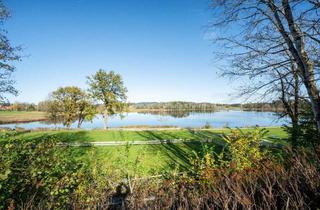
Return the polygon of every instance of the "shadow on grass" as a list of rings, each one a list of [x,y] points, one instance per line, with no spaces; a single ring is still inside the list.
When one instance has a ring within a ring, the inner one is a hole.
[[[147,131],[137,131],[137,134],[147,140],[163,140],[178,139],[180,136],[177,134],[173,134],[165,132],[150,131],[146,130]]]
[[[92,140],[88,133],[88,131],[59,131],[57,132],[50,132],[42,134],[41,134],[38,136],[33,136],[29,138],[34,139],[36,139],[50,137],[54,138],[60,141],[61,142],[69,143],[72,142],[78,142],[80,143],[89,142]]]
[[[218,132],[210,130],[199,130],[187,129],[190,135],[193,135],[195,140],[204,141],[209,141],[207,140],[214,141],[215,141],[222,144],[224,142],[223,137],[224,132]]]
[[[214,152],[219,153],[222,151],[223,146],[216,144],[214,141],[223,141],[222,137],[218,134],[212,131],[195,131],[190,129],[187,134],[192,138],[187,141],[179,143],[163,143],[159,145],[150,145],[150,152],[155,152],[153,153],[159,152],[165,157],[167,165],[172,169],[179,168],[183,170],[188,170],[191,165],[191,161],[190,157],[192,156],[194,150],[198,154],[202,152],[204,144],[210,147],[214,146]],[[153,140],[170,140],[177,139],[181,138],[181,135],[173,133],[158,133],[154,131],[145,131],[143,132],[138,132],[142,137]],[[206,142],[209,140],[214,140],[213,142]]]

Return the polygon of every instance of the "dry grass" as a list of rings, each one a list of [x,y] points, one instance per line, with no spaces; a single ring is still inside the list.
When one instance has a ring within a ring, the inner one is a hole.
[[[300,153],[289,153],[288,159],[282,163],[272,160],[266,160],[257,165],[257,167],[248,169],[243,171],[233,171],[231,167],[207,170],[205,177],[198,179],[184,177],[177,179],[170,179],[166,181],[155,191],[150,192],[147,186],[143,186],[130,196],[125,204],[130,209],[271,209],[318,209],[320,206],[320,183],[319,160],[317,156],[310,153],[298,152]],[[146,202],[140,196],[146,197],[155,196],[155,200]]]
[[[17,111],[0,111],[0,124],[15,123],[21,123],[39,121],[43,121],[47,119],[46,113],[42,112],[32,111],[33,112]]]

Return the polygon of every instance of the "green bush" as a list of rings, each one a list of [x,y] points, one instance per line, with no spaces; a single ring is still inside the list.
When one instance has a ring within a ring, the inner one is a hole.
[[[201,145],[202,149],[199,152],[193,151],[189,158],[189,159],[191,166],[191,174],[196,177],[199,178],[205,178],[207,173],[218,166],[218,164],[217,160],[219,156],[215,153],[215,147],[213,146],[209,147],[208,145],[204,144]]]
[[[266,134],[268,130],[255,128],[253,131],[248,132],[244,132],[239,129],[232,129],[230,134],[224,135],[223,139],[225,140],[226,144],[222,152],[218,154],[215,151],[215,147],[210,147],[206,144],[202,144],[202,150],[199,152],[192,151],[194,152],[189,157],[191,165],[192,173],[198,176],[203,175],[207,173],[213,169],[219,167],[229,167],[233,170],[241,170],[253,167],[255,163],[260,161],[267,156],[268,150],[267,148],[262,149],[260,145],[263,138]]]
[[[70,202],[70,196],[80,183],[83,176],[83,165],[74,159],[67,148],[58,145],[58,140],[53,138],[43,138],[38,140],[28,141],[17,139],[1,140],[0,145],[0,209],[4,208],[9,205],[17,205],[25,203],[33,198],[34,203],[42,203],[46,200],[58,206],[62,206]]]
[[[263,138],[268,132],[266,129],[260,129],[256,128],[250,132],[244,132],[239,129],[235,129],[231,130],[231,134],[224,136],[224,139],[227,143],[225,154],[226,158],[230,161],[230,167],[236,169],[244,169],[252,167],[255,163],[260,161],[266,156],[267,150],[263,150],[260,148],[260,144]]]

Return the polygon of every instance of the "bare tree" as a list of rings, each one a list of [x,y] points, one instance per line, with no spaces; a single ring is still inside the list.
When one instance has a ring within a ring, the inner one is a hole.
[[[300,93],[301,82],[298,76],[298,71],[294,66],[292,61],[291,69],[290,67],[291,72],[290,73],[292,74],[287,74],[287,76],[283,75],[283,73],[276,69],[276,72],[279,79],[278,91],[280,94],[280,99],[284,107],[283,116],[288,116],[291,120],[291,126],[292,124],[291,133],[291,138],[292,144],[293,146],[297,146],[299,137],[300,126],[299,125],[300,116],[301,112],[299,106],[300,106],[300,102],[302,99],[302,97]]]
[[[304,0],[213,0],[212,7],[214,12],[215,20],[212,26],[216,29],[221,29],[224,35],[215,37],[216,43],[222,44],[225,50],[218,52],[220,56],[230,58],[231,68],[223,72],[225,75],[234,76],[247,76],[250,78],[256,78],[261,77],[260,86],[255,86],[254,89],[263,89],[276,82],[284,82],[283,78],[292,75],[292,71],[282,72],[287,69],[293,66],[297,73],[303,84],[311,104],[318,130],[320,131],[320,102],[319,87],[317,83],[317,77],[319,73],[319,58],[320,30],[319,1]],[[272,92],[272,89],[265,89],[266,93]],[[255,91],[251,88],[251,93]]]
[[[0,102],[2,102],[6,100],[5,94],[9,93],[10,94],[17,95],[18,93],[14,86],[14,81],[11,76],[13,71],[15,70],[15,66],[11,64],[13,63],[12,62],[20,60],[20,55],[19,57],[16,53],[21,49],[18,47],[13,47],[10,43],[6,35],[7,31],[2,27],[4,22],[9,17],[9,13],[7,9],[4,5],[2,1],[0,0]]]

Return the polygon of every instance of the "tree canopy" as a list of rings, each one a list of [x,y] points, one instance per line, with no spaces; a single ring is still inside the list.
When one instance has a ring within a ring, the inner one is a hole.
[[[69,86],[67,87],[63,87],[59,88],[51,94],[49,103],[48,108],[48,112],[50,116],[51,120],[55,120],[60,119],[62,120],[63,124],[69,128],[73,122],[78,121],[78,127],[80,127],[82,123],[86,120],[92,120],[96,113],[96,109],[89,98],[87,94],[79,88],[74,86]]]
[[[91,97],[100,102],[104,105],[103,115],[105,122],[105,129],[107,126],[107,121],[108,115],[112,115],[118,112],[122,112],[126,106],[126,102],[127,96],[126,97],[127,89],[124,85],[121,75],[116,73],[113,71],[108,72],[100,68],[94,75],[87,77],[89,87],[88,91]]]

